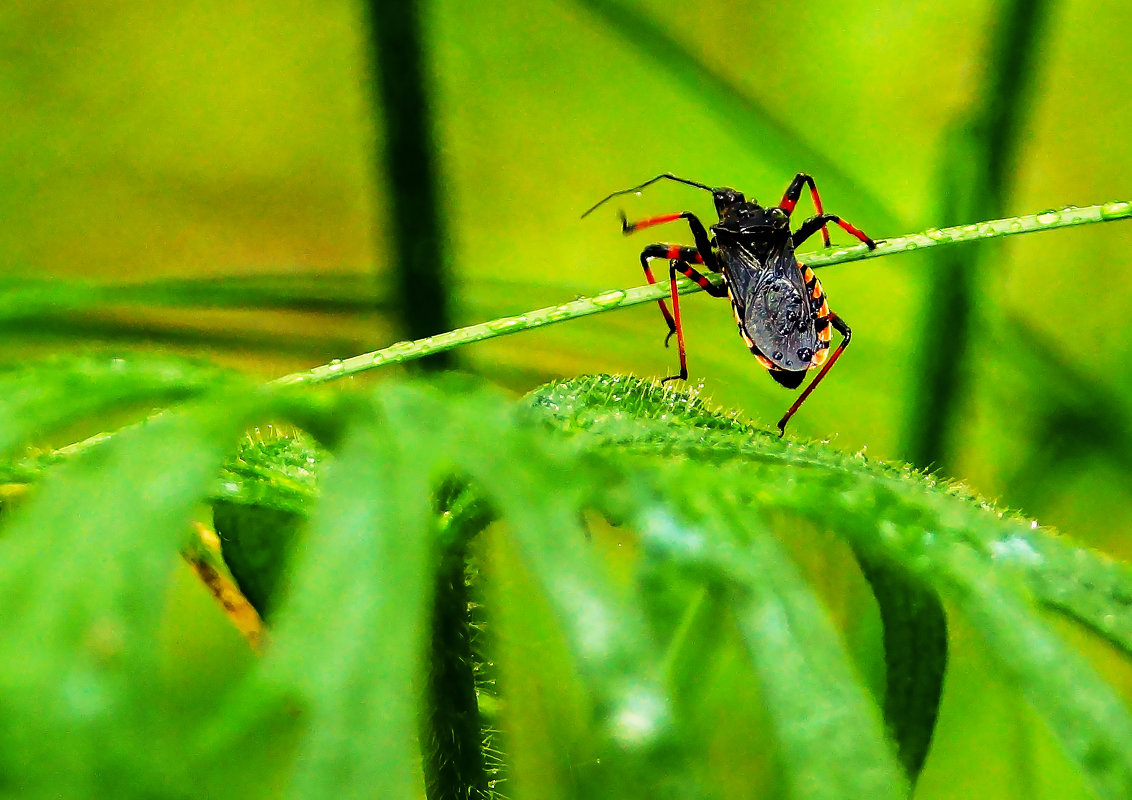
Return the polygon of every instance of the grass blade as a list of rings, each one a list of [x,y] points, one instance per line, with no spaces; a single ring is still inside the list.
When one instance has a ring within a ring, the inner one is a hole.
[[[0,659],[7,665],[0,677],[0,774],[33,792],[47,788],[55,796],[98,796],[105,786],[135,787],[139,794],[153,794],[182,770],[182,754],[161,749],[171,734],[153,699],[159,697],[153,644],[165,593],[193,512],[208,490],[248,415],[265,404],[263,396],[247,392],[227,394],[123,431],[52,472],[12,516],[0,538],[0,615],[6,631],[0,642]],[[150,758],[142,762],[135,753],[149,744]]]
[[[279,612],[274,646],[264,664],[262,677],[274,691],[293,697],[307,713],[306,728],[290,788],[290,796],[416,797],[417,793],[416,711],[432,584],[433,548],[429,528],[428,482],[420,460],[406,456],[380,417],[370,409],[358,409],[328,472],[322,499],[294,556],[291,583]]]
[[[722,587],[738,623],[750,662],[762,685],[766,706],[777,736],[784,778],[791,796],[837,800],[856,798],[903,798],[908,788],[886,740],[880,715],[859,678],[853,672],[839,638],[821,605],[777,544],[765,531],[753,530],[750,513],[737,520],[730,505],[708,492],[695,497],[676,491],[675,503],[683,509],[695,507],[701,523],[689,529],[664,511],[654,511],[642,522],[644,545],[657,557],[678,560]],[[682,485],[672,476],[663,485]]]
[[[91,354],[87,356],[62,356],[22,365],[0,372],[0,454],[10,454],[14,448],[78,420],[117,409],[140,405],[148,409],[154,405],[163,405],[184,399],[231,379],[231,375],[211,365],[158,357],[138,357],[127,360]]]

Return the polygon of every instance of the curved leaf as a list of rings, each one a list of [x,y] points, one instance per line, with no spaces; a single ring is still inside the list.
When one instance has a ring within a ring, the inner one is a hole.
[[[879,715],[859,677],[854,675],[834,628],[815,597],[779,547],[748,511],[741,518],[710,491],[699,498],[680,491],[672,501],[686,511],[706,501],[714,510],[697,509],[698,523],[689,527],[667,512],[656,508],[641,521],[646,553],[680,562],[721,586],[736,618],[752,666],[760,680],[773,727],[778,738],[785,780],[791,796],[819,798],[902,798],[908,789],[886,741]]]
[[[420,462],[400,448],[373,407],[355,408],[334,463],[329,467],[326,489],[294,556],[291,581],[279,611],[273,648],[263,665],[262,678],[277,692],[292,696],[307,713],[306,728],[290,789],[291,796],[362,796],[407,797],[415,795],[415,686],[420,677],[432,581],[433,543],[428,524],[428,477]]]
[[[128,786],[152,793],[168,776],[160,773],[174,763],[167,753],[154,754],[153,770],[141,769],[135,753],[161,729],[160,709],[153,706],[155,659],[153,642],[165,592],[194,509],[206,493],[248,416],[266,405],[263,395],[246,392],[223,394],[119,433],[52,472],[27,502],[13,513],[0,540],[0,615],[6,630],[0,641],[0,708],[0,773],[35,793],[44,790],[58,796],[98,796],[106,785]]]

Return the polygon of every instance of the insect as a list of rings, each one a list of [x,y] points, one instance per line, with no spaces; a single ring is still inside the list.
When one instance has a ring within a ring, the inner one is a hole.
[[[678,273],[693,280],[712,296],[729,298],[742,340],[773,379],[790,390],[802,385],[808,370],[821,369],[778,422],[780,435],[784,434],[787,423],[836,362],[851,340],[851,328],[829,308],[822,286],[813,271],[795,259],[795,248],[820,230],[826,247],[831,246],[827,225],[833,222],[873,250],[877,245],[865,233],[836,215],[824,213],[814,178],[802,172],[796,175],[776,207],[764,207],[731,188],[715,188],[665,172],[633,188],[613,192],[583,213],[583,218],[615,196],[636,193],[658,181],[670,180],[711,192],[719,219],[709,230],[692,212],[671,213],[631,223],[620,211],[623,234],[679,220],[687,220],[696,246],[692,247],[660,243],[646,246],[639,257],[648,283],[656,283],[649,261],[663,257],[670,262],[671,313],[663,298],[657,302],[670,330],[664,341],[666,348],[673,334],[677,336],[681,372],[664,380],[687,379],[688,374],[676,279]],[[791,232],[789,222],[804,187],[808,187],[817,213]],[[696,269],[701,266],[724,277],[718,287]],[[843,338],[830,356],[831,329],[836,329]]]

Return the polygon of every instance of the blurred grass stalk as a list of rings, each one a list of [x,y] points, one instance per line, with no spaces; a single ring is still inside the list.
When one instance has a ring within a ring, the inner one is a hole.
[[[388,183],[387,201],[392,244],[389,250],[402,329],[408,338],[419,339],[450,329],[446,224],[438,199],[436,154],[429,93],[426,76],[420,5],[416,0],[393,2],[370,0],[365,5],[371,32],[377,130],[384,130],[384,143],[379,170]],[[422,363],[432,369],[451,366],[451,354],[437,353]]]
[[[942,225],[957,225],[965,220],[1003,217],[1017,150],[1018,132],[1031,90],[1038,59],[1037,47],[1048,8],[1047,0],[1014,0],[1005,4],[992,35],[984,93],[966,116],[956,120],[944,141],[939,184],[940,205],[937,218]],[[919,361],[923,366],[914,394],[905,452],[910,463],[948,473],[954,453],[952,447],[959,407],[966,394],[970,372],[964,364],[976,348],[971,312],[977,300],[978,277],[986,265],[988,253],[998,251],[997,243],[968,250],[944,249],[935,253]]]

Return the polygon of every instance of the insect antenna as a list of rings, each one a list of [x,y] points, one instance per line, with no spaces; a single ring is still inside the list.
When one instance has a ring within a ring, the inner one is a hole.
[[[584,218],[605,203],[614,197],[626,194],[635,193],[663,179],[670,180],[688,185],[705,190],[709,192],[714,192],[712,187],[690,180],[682,178],[670,173],[663,173],[637,186],[623,190],[615,191],[595,204],[580,216]]]

